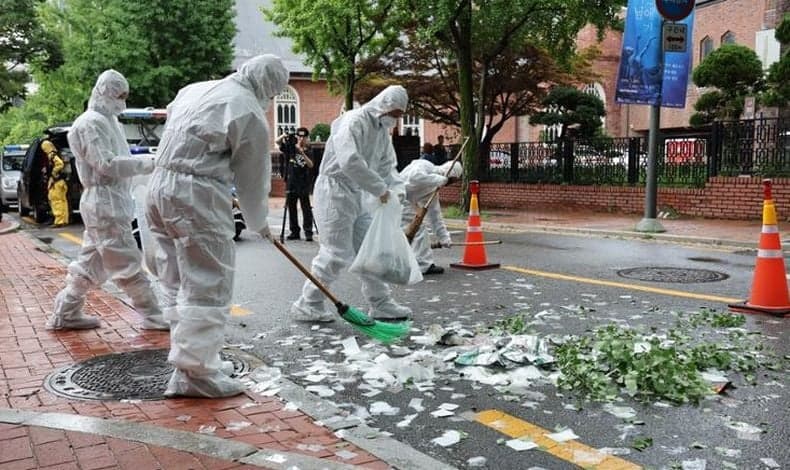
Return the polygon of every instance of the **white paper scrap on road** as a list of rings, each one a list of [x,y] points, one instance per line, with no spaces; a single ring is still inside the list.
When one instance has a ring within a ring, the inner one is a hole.
[[[533,449],[539,447],[536,443],[530,440],[524,439],[511,439],[506,442],[507,446],[517,451],[521,451]]]
[[[781,466],[772,458],[761,458],[760,461],[769,468],[781,468]]]
[[[446,417],[454,415],[454,412],[449,410],[444,409],[440,409],[430,413],[432,416],[438,418],[442,417]]]
[[[405,416],[405,418],[401,421],[396,424],[396,427],[400,428],[404,428],[409,426],[411,423],[418,415],[417,413],[413,414],[412,414]]]
[[[414,398],[409,402],[408,407],[413,409],[418,412],[422,412],[425,409],[422,405],[422,401],[424,401],[420,398]]]
[[[400,411],[400,407],[394,407],[383,401],[378,401],[380,402],[375,402],[370,405],[370,415],[379,415],[392,416],[397,415]]]
[[[198,429],[198,433],[211,435],[212,433],[213,435],[216,430],[216,426],[208,425],[201,425]]]
[[[572,461],[576,464],[585,468],[588,468],[600,464],[607,456],[607,455],[596,450],[586,451],[577,449],[573,449]]]
[[[361,351],[359,347],[355,337],[352,336],[343,340],[341,344],[343,347],[343,353],[349,357],[354,356],[360,353]]]
[[[299,405],[297,403],[293,402],[289,402],[284,405],[283,410],[286,411],[295,411],[299,409]]]
[[[636,417],[636,412],[633,408],[625,406],[623,407],[616,406],[610,403],[608,403],[603,406],[604,411],[617,417],[623,419],[630,419]]]
[[[472,468],[481,467],[485,467],[487,460],[485,457],[481,456],[475,456],[477,457],[472,457],[467,460],[466,463],[468,467]]]
[[[442,436],[435,438],[431,441],[435,444],[443,447],[447,447],[451,446],[460,442],[462,436],[460,432],[455,430],[446,430]]]
[[[323,381],[326,377],[325,375],[319,374],[310,374],[305,377],[304,380],[314,383],[317,383]]]
[[[458,404],[450,403],[442,403],[439,407],[439,409],[442,409],[451,411],[455,410],[460,407],[459,406]]]
[[[545,434],[545,436],[557,442],[565,442],[570,440],[574,440],[580,438],[573,431],[573,430],[569,428],[564,430],[560,432],[555,433]]]
[[[312,385],[305,388],[308,392],[314,393],[323,398],[330,397],[335,395],[335,391],[328,387],[324,385]]]
[[[706,459],[695,459],[693,460],[684,460],[681,464],[682,470],[706,470]]]
[[[738,439],[753,441],[758,441],[761,439],[762,429],[744,422],[731,421],[725,426],[737,432]]]
[[[190,415],[181,415],[177,417],[176,420],[183,422],[187,422],[193,417]]]

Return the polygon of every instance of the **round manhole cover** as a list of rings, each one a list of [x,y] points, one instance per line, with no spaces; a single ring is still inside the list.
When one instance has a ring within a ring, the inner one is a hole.
[[[99,356],[79,363],[56,370],[45,379],[44,385],[47,390],[55,394],[69,398],[93,400],[120,400],[124,399],[153,400],[163,399],[168,381],[173,371],[173,366],[167,362],[168,349],[145,350]],[[226,351],[221,351],[222,359],[233,362],[234,368],[233,377],[238,377],[249,371],[250,367],[248,362]]]
[[[699,283],[720,281],[728,278],[728,275],[720,272],[702,269],[679,268],[673,267],[638,267],[634,268],[623,269],[617,272],[619,276],[631,279],[653,282],[674,283]]]

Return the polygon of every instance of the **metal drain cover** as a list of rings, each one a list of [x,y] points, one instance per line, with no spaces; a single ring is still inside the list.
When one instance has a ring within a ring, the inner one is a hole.
[[[674,283],[694,283],[715,282],[727,279],[729,275],[719,272],[702,269],[679,268],[673,267],[639,267],[620,270],[616,273],[620,276],[631,279],[653,282]]]
[[[167,362],[168,349],[157,349],[111,354],[92,358],[83,362],[59,369],[50,374],[44,381],[44,387],[52,393],[69,398],[92,400],[120,400],[124,399],[151,400],[163,399],[167,384],[173,371],[173,366]],[[221,351],[222,360],[231,361],[234,365],[233,377],[237,377],[249,371],[250,367],[248,362],[227,351]]]

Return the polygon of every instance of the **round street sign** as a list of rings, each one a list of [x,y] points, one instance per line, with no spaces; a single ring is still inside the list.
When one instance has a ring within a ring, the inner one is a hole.
[[[661,16],[670,21],[680,21],[690,15],[694,8],[695,4],[695,0],[656,0],[656,6]]]

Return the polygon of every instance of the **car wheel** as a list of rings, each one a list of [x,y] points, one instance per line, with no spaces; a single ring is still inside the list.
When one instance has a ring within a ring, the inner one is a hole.
[[[42,206],[36,205],[33,209],[33,217],[36,223],[42,223],[46,222],[48,215],[48,211]]]

